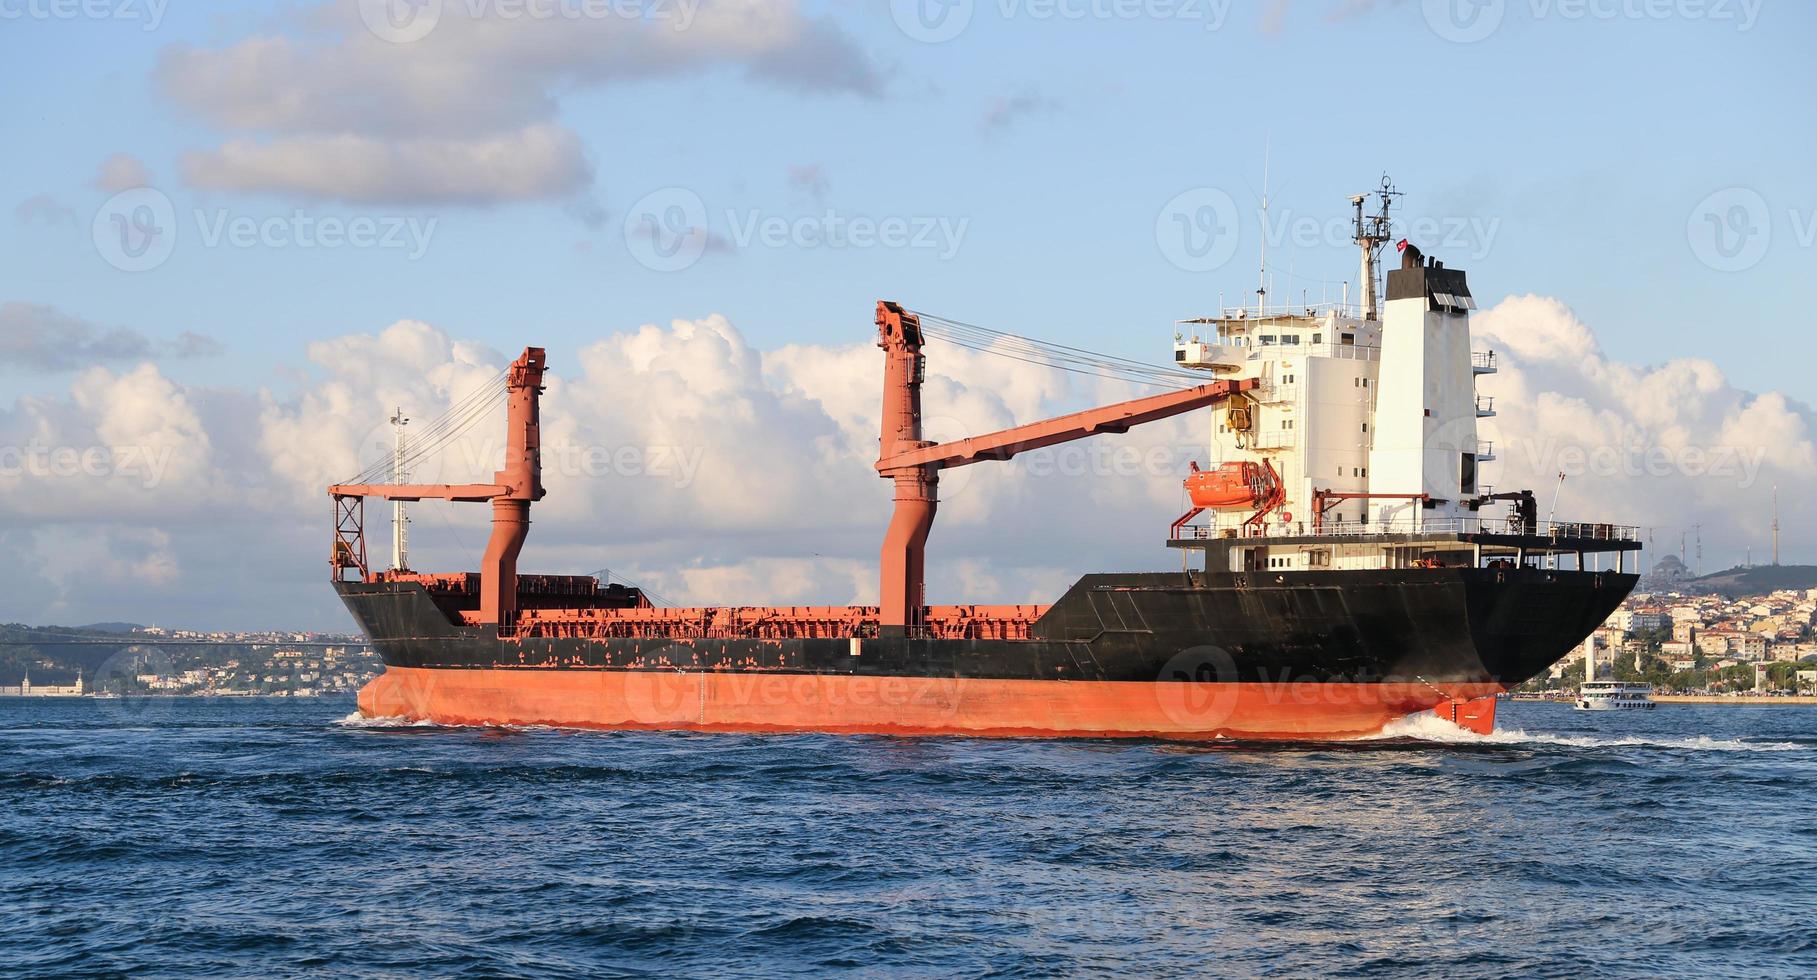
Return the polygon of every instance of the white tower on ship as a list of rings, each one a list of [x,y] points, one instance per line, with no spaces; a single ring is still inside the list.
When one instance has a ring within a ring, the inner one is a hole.
[[[1389,272],[1383,314],[1374,444],[1370,454],[1371,490],[1424,498],[1379,502],[1377,521],[1420,529],[1433,520],[1473,517],[1478,494],[1478,464],[1494,457],[1477,438],[1475,376],[1493,370],[1491,358],[1473,353],[1468,314],[1475,306],[1463,270],[1447,269],[1437,260],[1424,260],[1418,248],[1402,241],[1402,267]]]

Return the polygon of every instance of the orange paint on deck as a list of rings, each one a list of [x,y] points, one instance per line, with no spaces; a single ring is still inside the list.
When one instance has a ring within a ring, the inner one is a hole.
[[[1395,719],[1430,710],[1480,732],[1492,727],[1497,684],[1463,685],[1442,696],[1424,684],[1315,684],[1048,681],[740,672],[507,669],[435,669],[391,667],[359,692],[362,715],[454,725],[546,725],[559,727],[759,732],[803,731],[911,735],[1293,739],[1345,738],[1373,734]]]

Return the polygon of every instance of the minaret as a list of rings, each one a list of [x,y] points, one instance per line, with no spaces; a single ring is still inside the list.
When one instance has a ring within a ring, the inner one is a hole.
[[[395,430],[392,483],[402,484],[407,482],[406,463],[406,444],[405,427],[409,421],[399,406],[390,421]],[[394,527],[392,569],[407,570],[407,520],[404,501],[393,500],[393,523]]]

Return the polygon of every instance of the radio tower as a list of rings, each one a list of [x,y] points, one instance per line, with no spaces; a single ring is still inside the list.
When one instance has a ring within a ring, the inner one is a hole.
[[[407,569],[407,528],[408,520],[405,513],[405,503],[401,500],[393,500],[393,522],[394,526],[392,568],[400,571]],[[403,484],[407,482],[406,463],[406,440],[405,427],[409,421],[399,406],[390,421],[395,430],[392,483]]]
[[[1772,564],[1777,567],[1780,563],[1779,548],[1779,508],[1776,484],[1773,488],[1773,508],[1771,528],[1772,534]]]

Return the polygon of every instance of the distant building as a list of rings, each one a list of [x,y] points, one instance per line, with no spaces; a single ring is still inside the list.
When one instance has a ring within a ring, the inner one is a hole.
[[[41,697],[78,697],[85,694],[83,675],[78,671],[74,672],[73,681],[64,683],[44,683],[42,673],[40,683],[34,684],[28,669],[19,685],[0,686],[0,696]]]
[[[1655,563],[1651,571],[1642,579],[1641,588],[1649,590],[1669,590],[1692,577],[1690,570],[1676,555],[1668,554]]]

